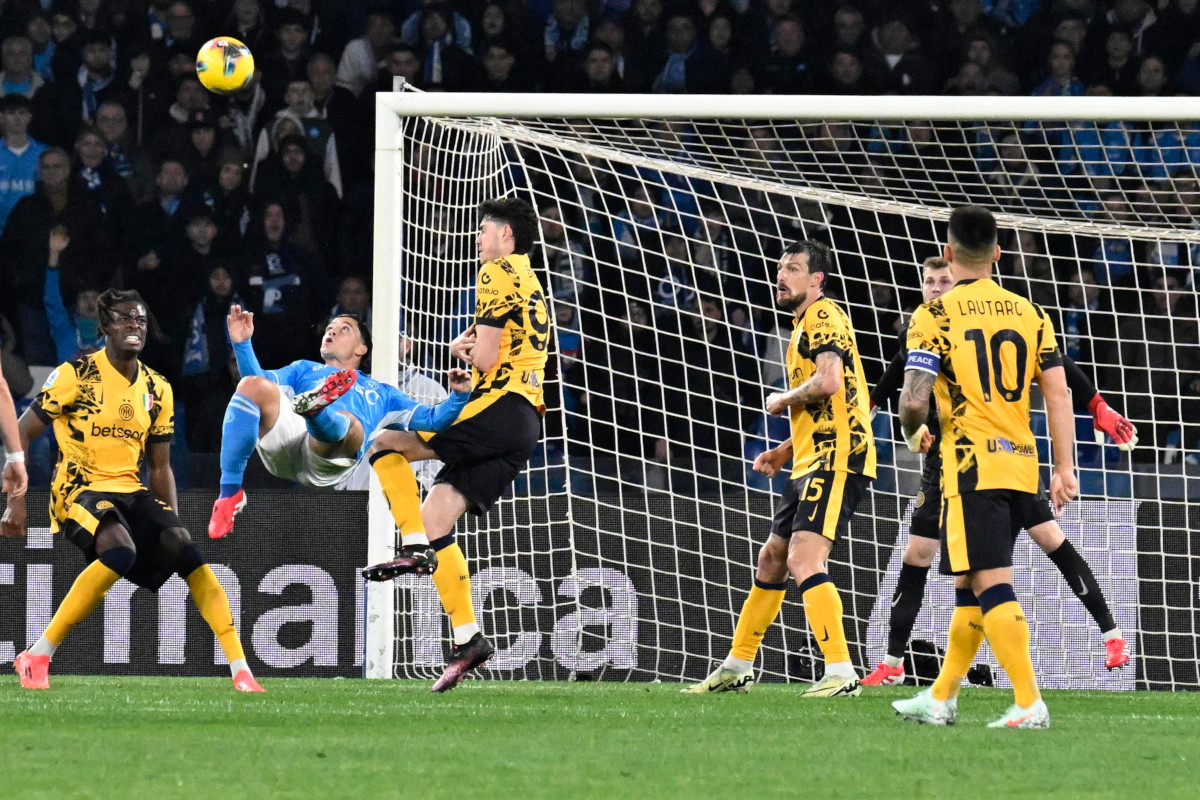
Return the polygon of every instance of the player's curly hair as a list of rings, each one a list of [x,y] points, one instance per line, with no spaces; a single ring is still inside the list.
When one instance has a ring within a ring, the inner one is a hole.
[[[490,219],[500,224],[507,225],[512,229],[514,240],[514,253],[522,255],[528,254],[532,247],[537,234],[538,226],[536,212],[529,203],[519,198],[507,197],[486,201],[479,206],[480,219]]]
[[[140,304],[146,309],[148,331],[153,338],[158,340],[163,338],[163,333],[148,305],[136,290],[121,290],[110,288],[102,293],[97,300],[98,318],[99,325],[101,330],[116,323],[113,314],[115,306],[119,304],[132,302]]]

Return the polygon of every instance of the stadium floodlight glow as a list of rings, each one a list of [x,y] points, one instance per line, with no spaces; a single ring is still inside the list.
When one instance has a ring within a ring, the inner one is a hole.
[[[1105,675],[1098,631],[1048,559],[1021,546],[1016,586],[1033,628],[1036,664],[1044,685],[1069,687],[1197,686],[1196,666],[1171,651],[1173,637],[1197,635],[1184,601],[1138,573],[1146,565],[1174,565],[1187,522],[1165,511],[1154,536],[1138,527],[1139,501],[1183,498],[1181,468],[1160,466],[1169,445],[1191,401],[1151,371],[1164,314],[1152,308],[1154,281],[1200,269],[1200,101],[1195,98],[883,97],[464,94],[399,91],[377,95],[374,274],[375,378],[395,381],[400,318],[422,365],[440,373],[450,366],[446,345],[473,317],[475,209],[483,199],[518,191],[538,206],[542,241],[533,258],[551,297],[559,341],[550,363],[546,449],[491,516],[458,527],[472,568],[482,576],[476,591],[483,629],[497,640],[499,677],[563,678],[586,673],[624,679],[698,680],[724,655],[770,519],[773,495],[745,468],[771,427],[760,407],[768,385],[779,378],[788,325],[770,309],[774,266],[784,243],[814,237],[833,244],[839,275],[835,292],[855,321],[868,379],[875,382],[896,339],[895,326],[915,298],[920,260],[940,252],[950,209],[972,201],[995,209],[1002,234],[1001,280],[1044,305],[1109,400],[1143,429],[1138,460],[1079,440],[1084,493],[1063,527],[1091,563],[1140,666]],[[830,567],[843,598],[852,659],[869,669],[881,656],[885,616],[919,469],[882,414],[875,424],[885,466],[846,541],[835,544]],[[368,587],[366,671],[373,677],[435,676],[440,611],[425,578]],[[761,679],[810,678],[815,649],[796,603],[788,603],[759,654]],[[944,647],[952,593],[935,577],[914,637]],[[381,493],[373,487],[368,555],[372,562],[389,558],[397,539]],[[1113,306],[1087,317],[1112,329],[1081,330],[1070,299],[1090,295],[1096,274],[1113,282]]]

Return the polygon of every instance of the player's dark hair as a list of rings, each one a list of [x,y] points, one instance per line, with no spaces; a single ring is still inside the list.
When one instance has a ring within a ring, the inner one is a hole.
[[[951,247],[956,251],[960,252],[969,260],[990,259],[997,242],[997,224],[991,211],[977,204],[956,208],[950,216],[948,230]]]
[[[370,365],[373,346],[373,339],[370,327],[365,322],[358,314],[349,312],[335,314],[328,320],[327,325],[336,319],[342,318],[346,318],[354,320],[357,326],[361,339],[367,350],[366,354],[360,359],[359,370],[365,373],[370,373]]]
[[[834,266],[832,252],[828,246],[821,242],[813,240],[797,240],[786,247],[783,252],[784,257],[803,254],[808,256],[808,268],[810,274],[821,272],[822,276],[820,288],[824,291],[829,279],[834,273]]]
[[[509,197],[486,201],[479,206],[480,219],[490,219],[499,224],[507,225],[512,229],[514,240],[514,253],[522,255],[528,254],[534,243],[538,227],[536,212],[529,203],[519,198]]]
[[[101,293],[97,301],[98,321],[101,330],[116,323],[112,313],[116,305],[130,302],[142,305],[146,309],[148,333],[156,339],[162,339],[163,335],[154,315],[150,310],[148,305],[136,290],[119,290],[110,288]]]

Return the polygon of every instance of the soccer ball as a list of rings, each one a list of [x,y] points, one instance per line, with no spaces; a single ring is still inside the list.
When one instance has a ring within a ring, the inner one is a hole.
[[[238,40],[230,37],[219,37],[206,42],[200,49],[196,58],[196,70],[199,80],[205,88],[214,93],[224,95],[232,94],[244,88],[250,81],[254,72],[254,59],[248,47]]]

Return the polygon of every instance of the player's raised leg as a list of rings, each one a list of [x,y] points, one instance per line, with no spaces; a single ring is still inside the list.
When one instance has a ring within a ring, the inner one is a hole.
[[[246,497],[242,485],[246,467],[259,439],[272,429],[278,417],[281,394],[277,384],[265,377],[251,375],[241,378],[235,393],[230,400],[223,420],[220,459],[221,472],[219,496],[214,505],[208,527],[208,535],[213,538],[222,538],[232,531],[235,517],[246,506]]]
[[[701,682],[687,686],[680,692],[688,694],[707,694],[721,692],[748,692],[755,681],[754,662],[766,632],[778,616],[784,599],[788,576],[786,539],[772,533],[760,550],[755,578],[749,594],[744,602],[738,618],[730,651],[724,661]]]
[[[401,544],[394,559],[368,568],[362,573],[370,580],[388,580],[403,574],[436,574],[439,562],[438,552],[431,544],[422,515],[419,486],[412,468],[411,462],[438,457],[436,453],[417,436],[409,432],[382,431],[368,450],[367,457],[379,481],[395,524],[401,535]]]
[[[1042,494],[1036,505],[1047,515],[1045,521],[1027,527],[1029,534],[1060,571],[1068,585],[1090,614],[1099,628],[1106,652],[1105,667],[1110,670],[1125,666],[1130,660],[1128,645],[1109,608],[1104,594],[1089,564],[1066,537],[1050,512],[1048,500]]]

